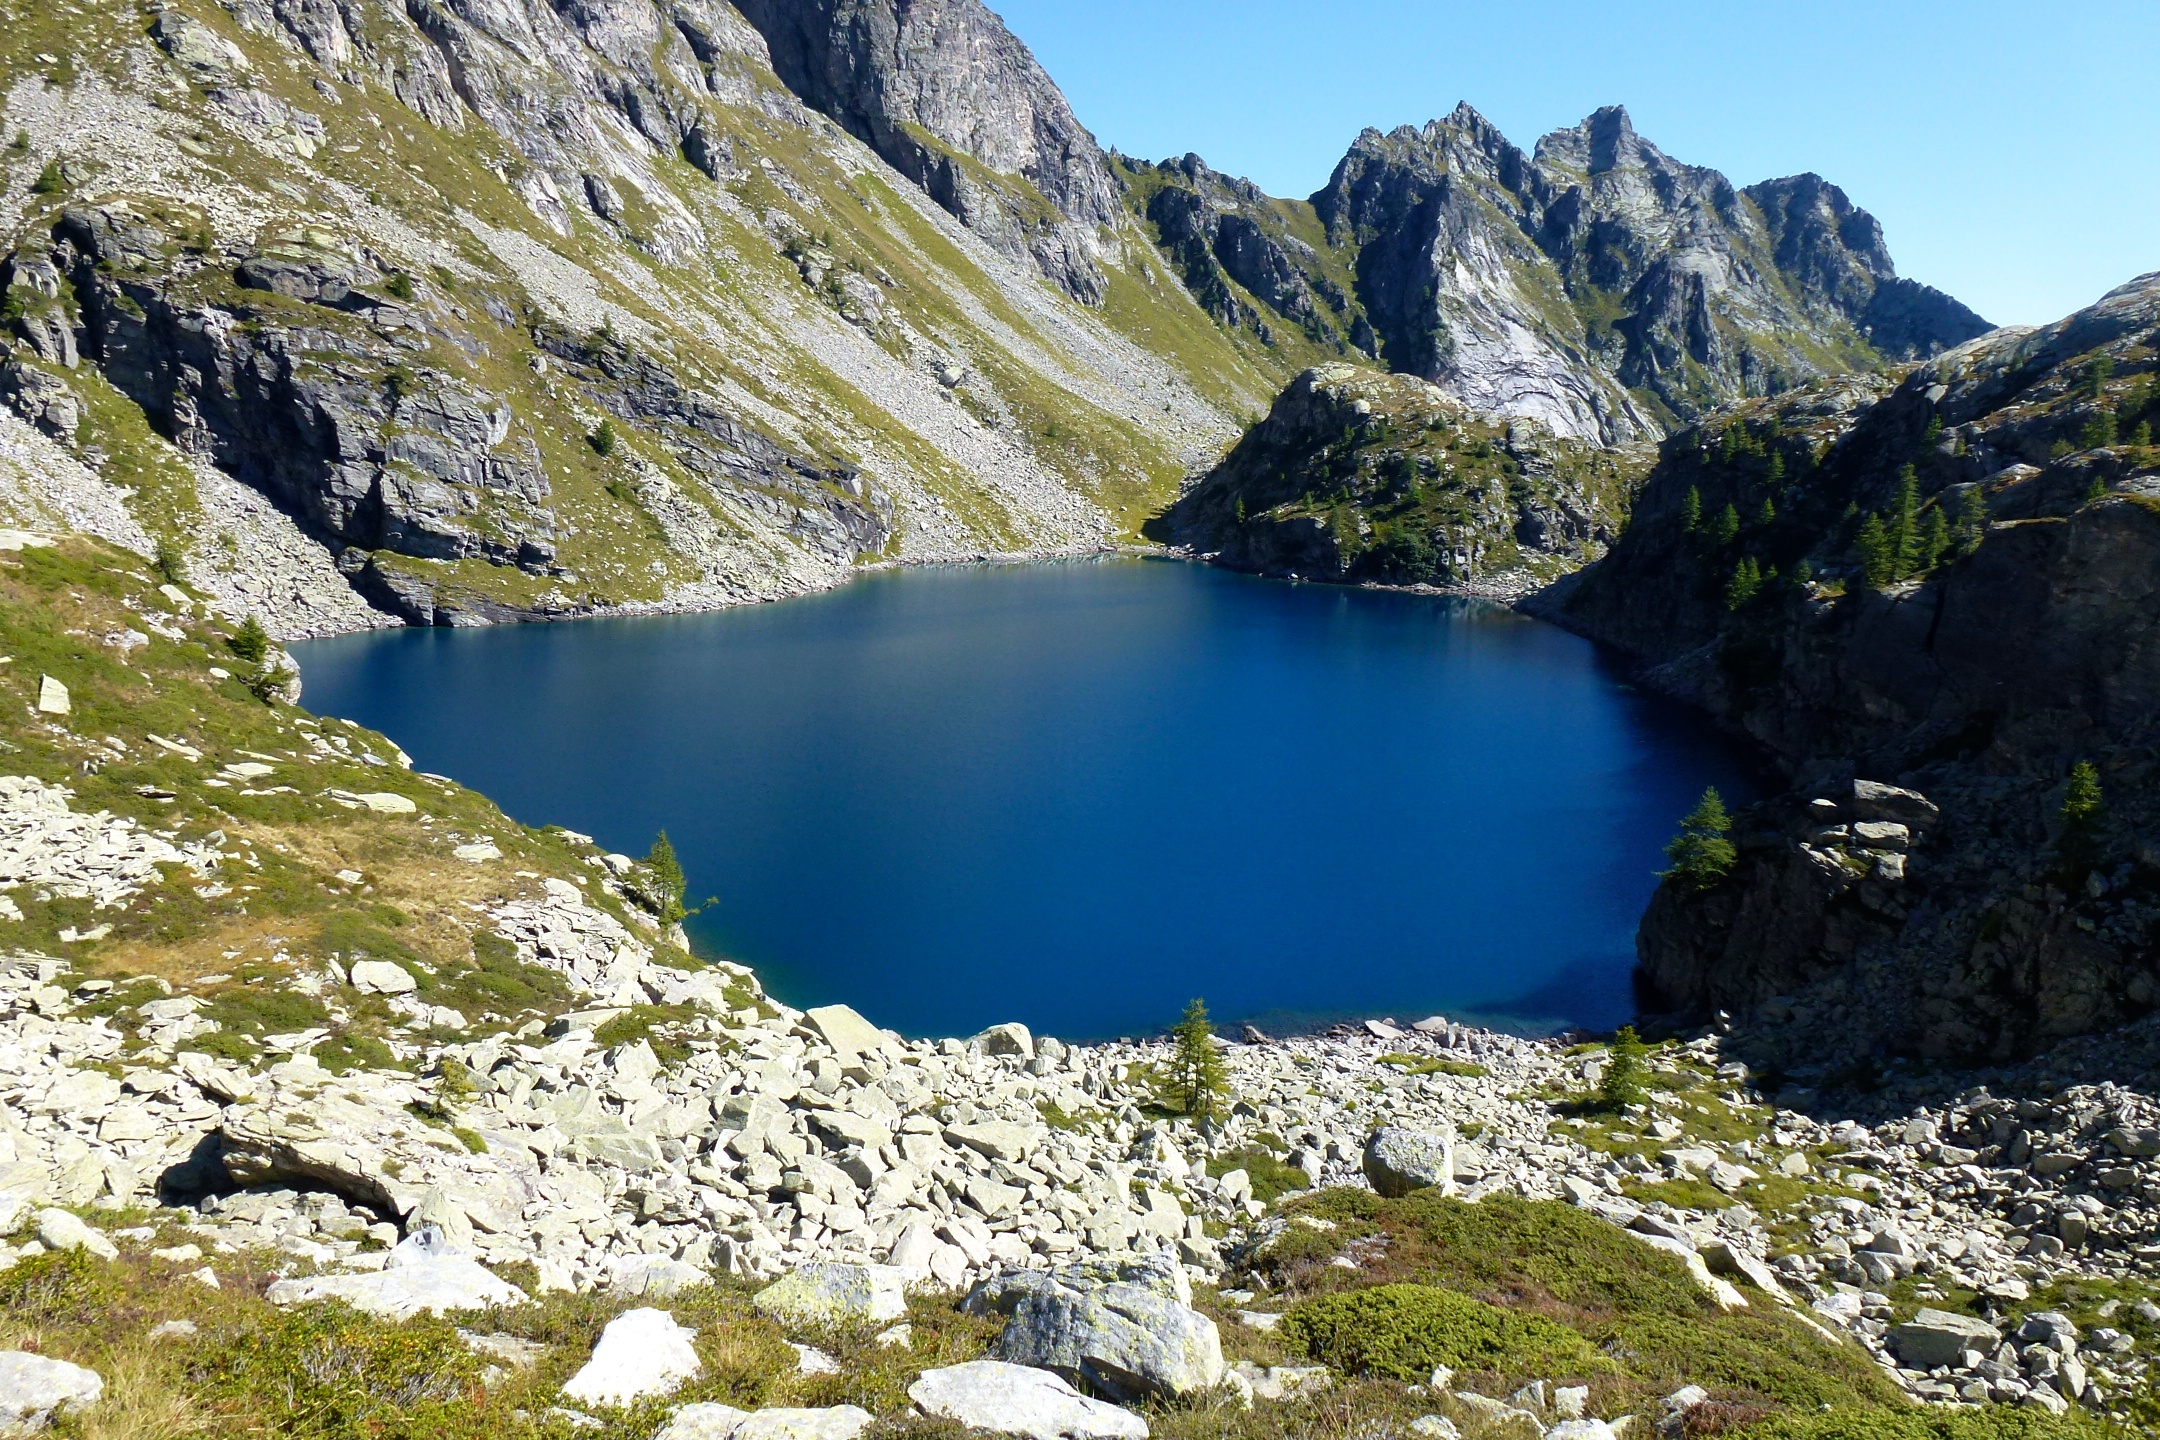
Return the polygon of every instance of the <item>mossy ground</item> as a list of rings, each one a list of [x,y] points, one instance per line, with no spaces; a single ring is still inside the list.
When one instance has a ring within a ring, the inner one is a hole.
[[[69,788],[76,812],[103,811],[222,853],[212,877],[173,864],[122,906],[107,909],[24,885],[9,892],[24,918],[0,921],[0,944],[67,957],[79,975],[123,982],[97,1004],[135,1047],[139,1004],[164,984],[188,987],[223,1028],[193,1045],[239,1059],[254,1056],[266,1038],[322,1027],[332,1031],[319,1058],[332,1067],[385,1060],[398,1018],[380,998],[287,984],[329,960],[388,959],[409,968],[429,1004],[460,1010],[476,1032],[544,1021],[571,1007],[572,994],[557,972],[521,963],[510,945],[476,922],[468,903],[537,894],[541,875],[571,879],[592,905],[635,927],[634,910],[600,883],[586,851],[556,831],[520,827],[479,794],[402,768],[394,745],[364,729],[257,699],[238,682],[210,672],[235,665],[225,627],[163,597],[146,563],[97,541],[73,539],[0,557],[1,739],[8,771]],[[340,804],[329,792],[403,794],[419,807],[413,815],[385,815]],[[56,719],[32,711],[42,675],[68,686],[72,713]],[[157,634],[125,651],[98,638],[141,626],[145,615],[185,638]],[[272,765],[266,777],[210,784],[232,762]],[[449,851],[481,839],[496,845],[500,860],[460,862]],[[61,940],[101,924],[113,927],[98,940]],[[149,737],[198,753],[194,760]]]

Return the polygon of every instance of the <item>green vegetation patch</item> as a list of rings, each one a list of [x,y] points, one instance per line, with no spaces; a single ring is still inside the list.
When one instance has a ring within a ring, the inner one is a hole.
[[[1437,1074],[1465,1078],[1485,1078],[1489,1073],[1487,1068],[1476,1063],[1440,1057],[1422,1057],[1396,1053],[1379,1056],[1380,1062],[1400,1069],[1407,1075],[1420,1076]]]
[[[1312,1357],[1348,1373],[1380,1375],[1408,1381],[1423,1380],[1438,1365],[1460,1370],[1577,1378],[1609,1371],[1614,1366],[1576,1332],[1538,1316],[1510,1312],[1447,1289],[1417,1284],[1392,1284],[1320,1297],[1297,1305],[1286,1314],[1282,1328],[1305,1345]]]

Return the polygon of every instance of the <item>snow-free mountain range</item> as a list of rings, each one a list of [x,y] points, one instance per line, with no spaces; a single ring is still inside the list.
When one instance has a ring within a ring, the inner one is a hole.
[[[1311,364],[1332,361],[1419,378],[1472,412],[1592,448],[1650,442],[1724,403],[1926,356],[1988,328],[1954,299],[1896,276],[1877,222],[1810,174],[1747,186],[1667,158],[1612,107],[1521,151],[1467,105],[1419,130],[1361,134],[1317,195],[1276,200],[1189,157],[1153,165],[1104,152],[1027,49],[976,0],[923,3],[245,3],[15,8],[0,47],[6,81],[0,270],[14,350],[0,385],[14,408],[95,475],[133,491],[129,515],[290,634],[394,619],[435,624],[734,602],[831,584],[865,563],[1083,551],[1133,536]],[[1523,501],[1500,495],[1484,528],[1512,529]]]

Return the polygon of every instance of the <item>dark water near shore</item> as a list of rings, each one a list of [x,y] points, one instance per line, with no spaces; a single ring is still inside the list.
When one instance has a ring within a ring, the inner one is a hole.
[[[844,999],[879,1023],[917,1034],[965,1033],[1004,1019],[1077,1040],[1162,1027],[1196,994],[1222,1019],[1287,1024],[1340,1016],[1447,1014],[1532,1029],[1617,1023],[1629,1013],[1633,931],[1675,821],[1708,783],[1736,799],[1755,793],[1747,762],[1689,712],[1635,690],[1588,642],[1478,602],[1268,582],[1172,561],[1114,560],[878,572],[828,594],[717,614],[356,636],[295,645],[310,708],[382,729],[429,769],[483,790],[521,821],[563,824],[637,855],[664,826],[682,854],[693,897],[719,897],[690,927],[698,949],[751,963],[778,997],[801,1006]]]

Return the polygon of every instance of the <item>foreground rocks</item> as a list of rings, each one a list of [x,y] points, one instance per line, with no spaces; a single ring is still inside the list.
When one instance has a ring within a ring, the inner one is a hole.
[[[927,1370],[909,1387],[908,1396],[925,1414],[991,1433],[1022,1436],[1034,1440],[1146,1440],[1149,1430],[1145,1420],[1129,1411],[1080,1395],[1066,1380],[1043,1369],[992,1360]]]
[[[1007,1317],[996,1351],[1001,1360],[1038,1367],[1112,1397],[1131,1399],[1153,1396],[1182,1399],[1212,1390],[1223,1378],[1224,1366],[1216,1323],[1192,1309],[1190,1283],[1173,1257],[1158,1255],[1130,1262],[1095,1262],[1044,1272],[1017,1271],[988,1280],[971,1292],[962,1307],[970,1313]]]
[[[0,1351],[0,1434],[25,1434],[44,1428],[57,1418],[80,1413],[97,1405],[104,1395],[104,1381],[98,1372],[67,1362],[21,1351]]]

